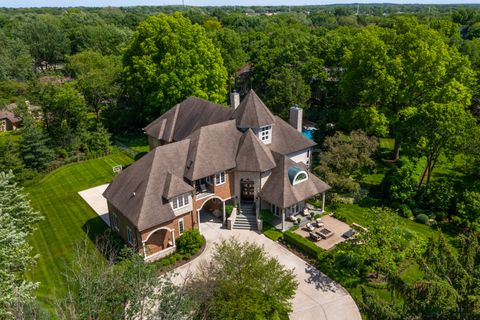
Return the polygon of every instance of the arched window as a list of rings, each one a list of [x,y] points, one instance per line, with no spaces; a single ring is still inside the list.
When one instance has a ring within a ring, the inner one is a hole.
[[[288,169],[288,173],[289,179],[292,185],[295,185],[303,182],[308,180],[308,176],[307,172],[298,167],[294,166],[293,166]]]

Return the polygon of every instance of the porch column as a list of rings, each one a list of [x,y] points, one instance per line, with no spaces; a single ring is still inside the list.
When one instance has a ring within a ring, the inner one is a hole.
[[[282,232],[286,231],[285,230],[285,209],[283,208],[281,209],[282,213],[281,211],[282,221]]]
[[[176,246],[175,241],[175,231],[173,228],[171,232],[173,247],[174,247]]]
[[[223,219],[222,224],[224,224],[226,220],[226,208],[225,201],[223,201]]]
[[[144,259],[148,258],[147,257],[146,247],[145,242],[142,241],[142,250],[143,248]]]
[[[325,192],[323,192],[322,195],[322,214],[325,210]]]
[[[201,227],[200,218],[200,210],[196,210],[197,212],[198,229],[201,234],[200,225]]]

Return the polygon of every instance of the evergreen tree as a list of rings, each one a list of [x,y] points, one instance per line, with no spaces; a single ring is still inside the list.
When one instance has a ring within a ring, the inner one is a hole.
[[[45,169],[50,161],[52,161],[54,156],[53,152],[47,145],[48,139],[40,126],[31,119],[29,118],[25,118],[23,124],[23,128],[21,129],[20,150],[20,154],[23,161],[27,167],[38,170]]]
[[[21,188],[13,181],[14,177],[11,171],[8,173],[0,172],[0,293],[0,319],[12,319],[17,318],[17,312],[22,309],[22,305],[33,300],[33,294],[36,284],[26,280],[23,277],[23,273],[35,263],[35,258],[30,255],[31,249],[27,240],[35,229],[35,224],[41,220],[40,214],[31,207],[29,201]]]

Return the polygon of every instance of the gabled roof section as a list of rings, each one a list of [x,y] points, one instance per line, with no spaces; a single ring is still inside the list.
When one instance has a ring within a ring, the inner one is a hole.
[[[173,194],[187,187],[174,177],[182,177],[188,152],[190,140],[184,140],[179,142],[166,145],[156,148],[134,163],[127,168],[117,176],[113,180],[104,193],[105,198],[107,198],[114,207],[121,211],[126,218],[141,231],[162,223],[172,220],[175,216],[171,205],[162,197],[165,193],[169,194],[171,189]],[[166,186],[169,190],[165,191]]]
[[[235,109],[232,115],[232,119],[235,119],[238,127],[243,128],[258,128],[263,126],[270,125],[274,123],[274,116],[272,113],[265,105],[253,90],[250,90],[248,94],[244,98],[241,102],[239,106]]]
[[[236,158],[236,171],[259,172],[264,172],[275,167],[275,161],[269,148],[265,144],[261,142],[251,129],[248,129],[241,137]]]
[[[285,155],[291,154],[295,152],[310,148],[316,145],[314,141],[309,139],[299,132],[294,128],[279,117],[275,115],[275,121],[272,127],[272,140],[269,146],[272,151]]]
[[[327,191],[330,187],[312,173],[308,173],[308,180],[294,185],[290,182],[288,172],[289,168],[294,167],[304,170],[307,168],[301,163],[296,163],[286,156],[277,153],[273,153],[277,166],[273,169],[269,178],[258,195],[263,199],[281,208],[285,208],[312,197],[320,193]]]
[[[184,175],[187,179],[192,181],[209,176],[222,171],[234,168],[236,165],[236,157],[239,141],[242,134],[236,127],[234,119],[224,122],[202,127],[189,136],[190,144]]]
[[[13,112],[6,110],[0,110],[0,120],[7,119],[11,122],[13,123],[17,123],[21,121],[21,118],[16,116],[15,115]]]
[[[166,177],[164,189],[163,193],[163,197],[168,200],[169,200],[176,196],[189,192],[193,191],[193,186],[187,183],[181,178],[169,172],[168,172]]]
[[[197,97],[189,97],[168,111],[145,127],[144,129],[147,135],[151,136],[157,139],[167,141],[165,142],[179,141],[184,139],[196,130],[201,127],[225,121],[231,117],[233,110],[218,104],[213,103]]]

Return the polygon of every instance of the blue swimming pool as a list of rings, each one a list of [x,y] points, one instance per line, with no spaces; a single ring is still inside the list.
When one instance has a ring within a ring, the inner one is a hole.
[[[311,140],[313,140],[314,131],[316,130],[312,129],[309,129],[303,128],[302,132],[304,136]]]

